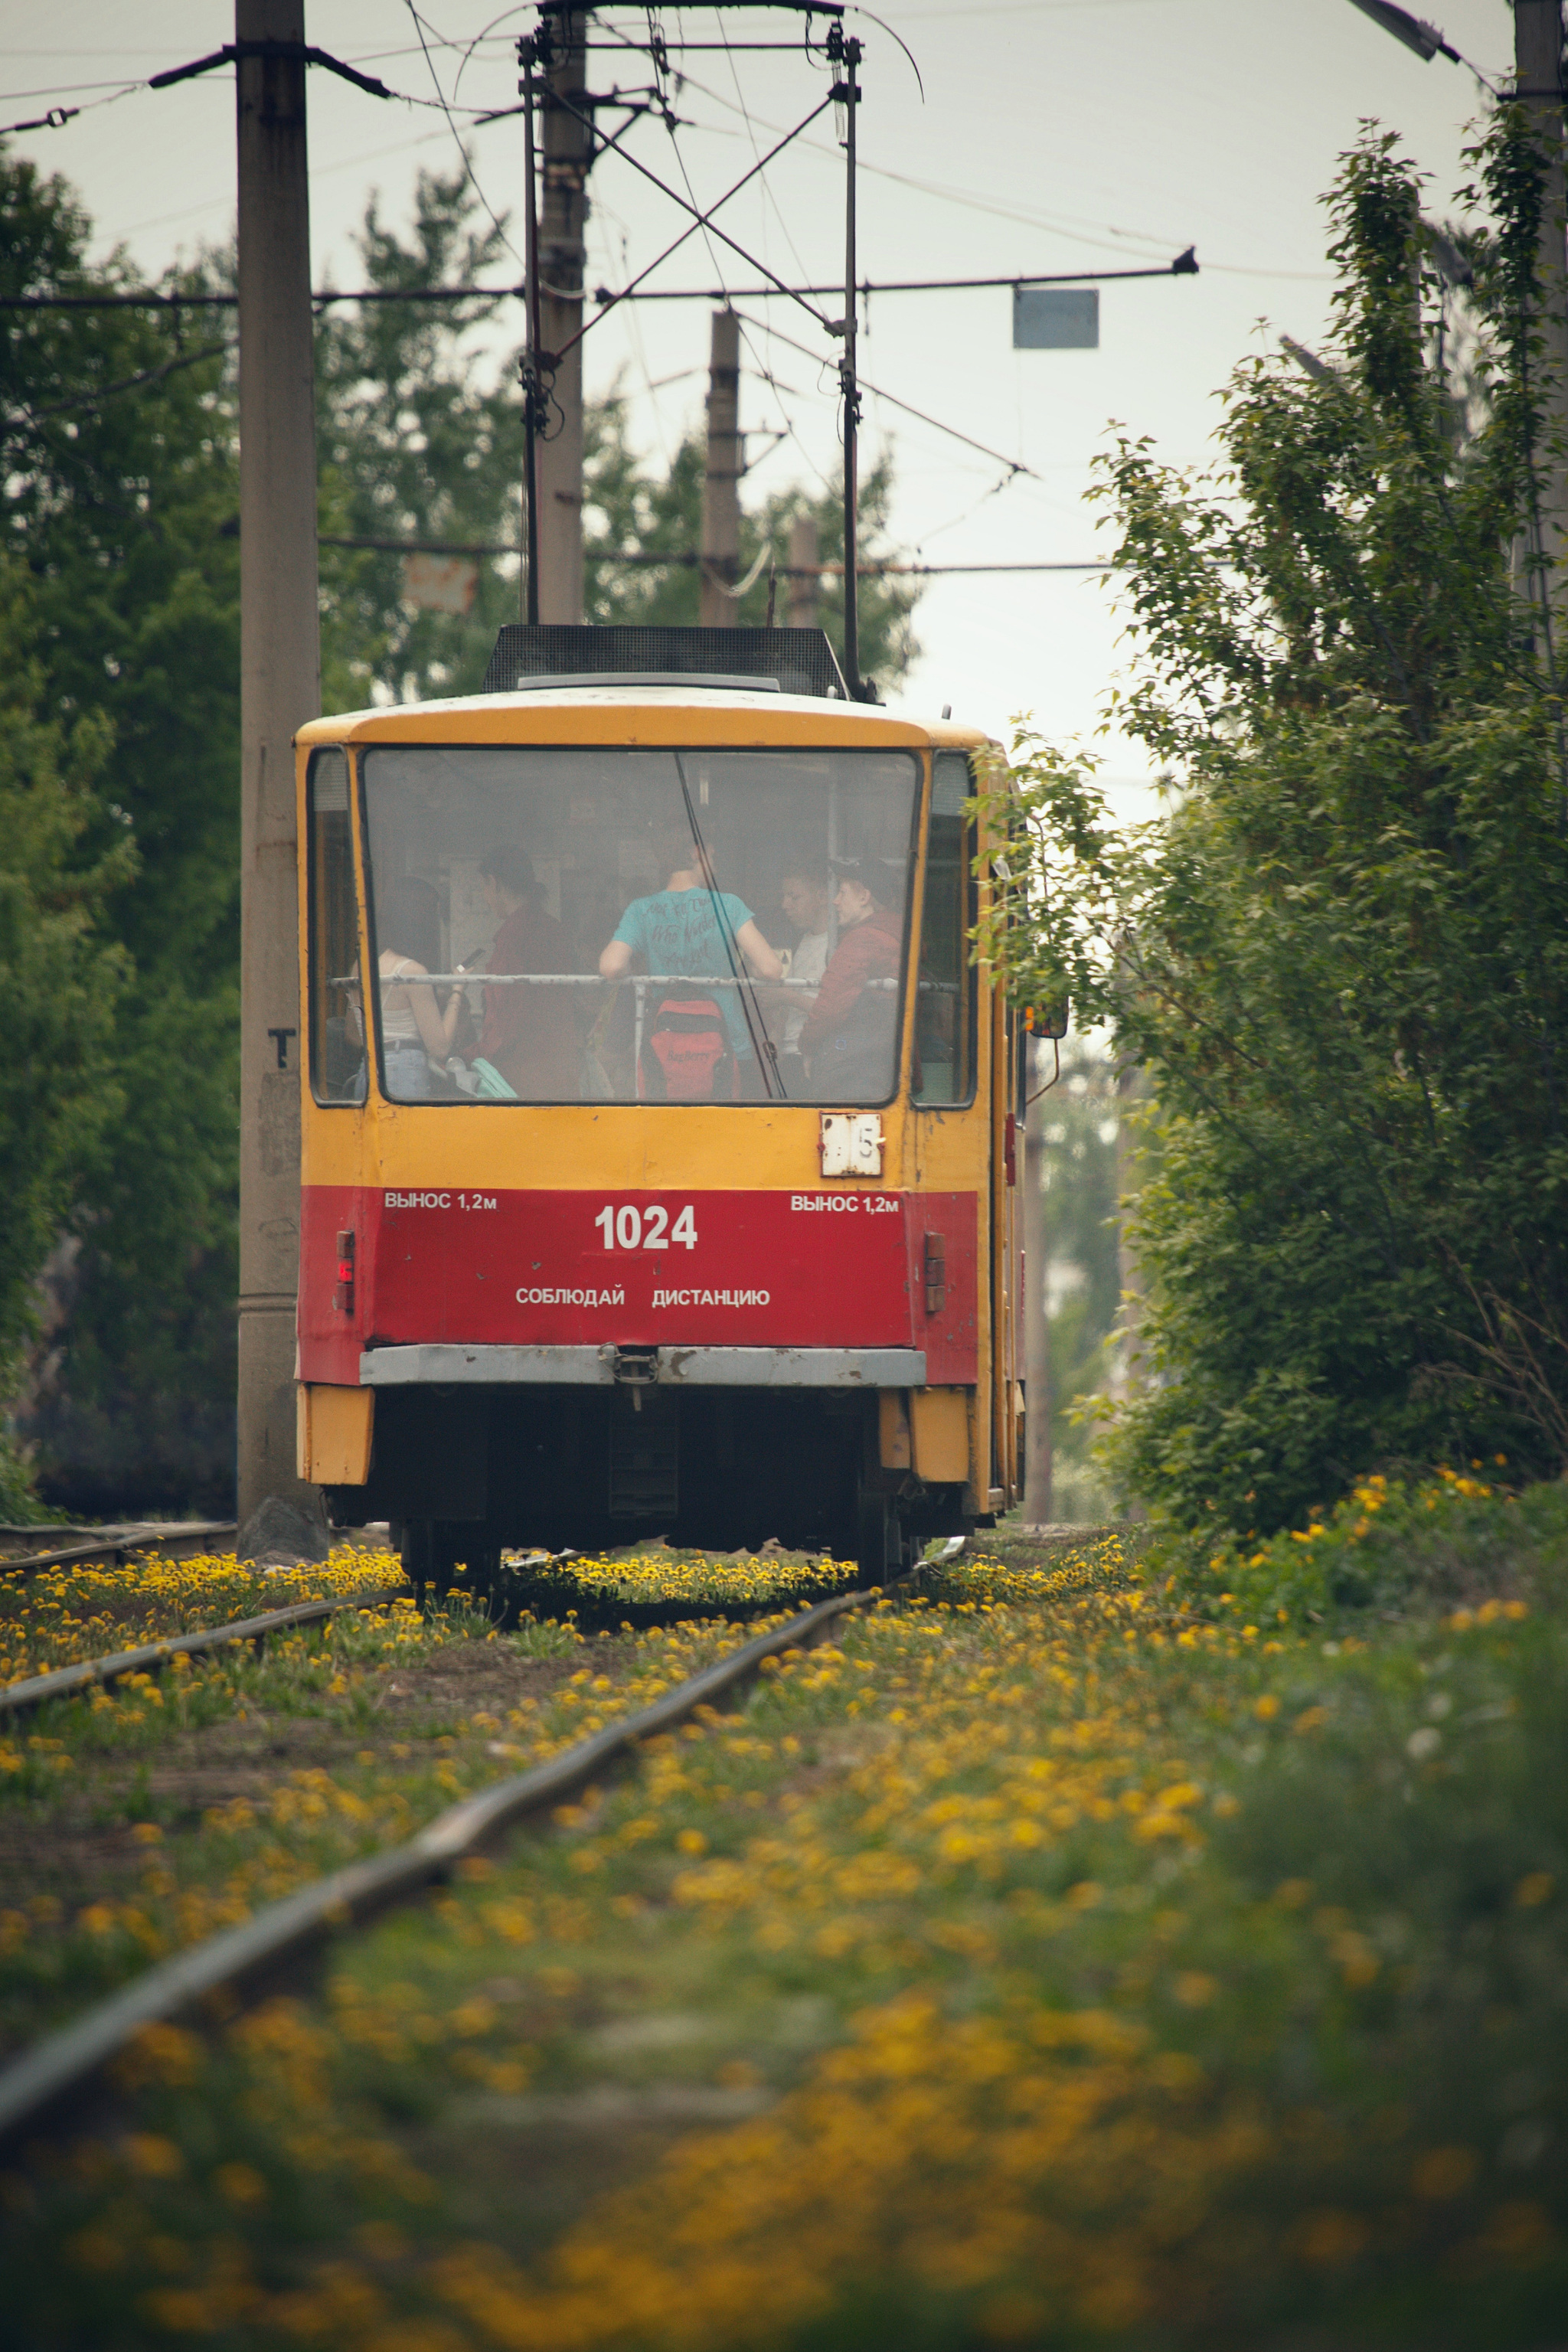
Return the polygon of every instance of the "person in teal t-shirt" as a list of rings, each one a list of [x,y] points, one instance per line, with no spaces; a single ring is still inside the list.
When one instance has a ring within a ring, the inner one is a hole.
[[[631,901],[599,960],[600,976],[613,980],[627,971],[635,956],[641,955],[650,973],[713,980],[734,977],[749,969],[763,980],[779,980],[785,967],[759,929],[751,909],[737,895],[715,889],[706,856],[692,845],[684,862],[674,865],[664,890]],[[753,1055],[740,988],[716,990],[735,1061],[742,1064]]]

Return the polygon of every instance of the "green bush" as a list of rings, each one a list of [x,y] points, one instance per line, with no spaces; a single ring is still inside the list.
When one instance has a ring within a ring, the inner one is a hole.
[[[1554,1481],[1514,1492],[1471,1474],[1440,1471],[1433,1480],[1398,1481],[1373,1473],[1331,1508],[1310,1513],[1304,1526],[1262,1540],[1226,1535],[1216,1543],[1196,1533],[1165,1537],[1149,1554],[1150,1577],[1233,1623],[1252,1621],[1267,1633],[1280,1622],[1299,1629],[1308,1621],[1353,1627],[1358,1618],[1387,1622],[1450,1610],[1563,1599],[1568,1561],[1568,1482]]]
[[[1331,199],[1341,278],[1336,339],[1327,361],[1254,360],[1232,378],[1222,432],[1227,467],[1198,483],[1157,464],[1145,443],[1122,440],[1102,480],[1142,662],[1110,716],[1163,762],[1180,796],[1160,824],[1118,833],[1086,762],[1026,734],[991,797],[1016,836],[987,941],[1025,1003],[1071,1003],[1146,1075],[1155,1172],[1138,1196],[1131,1235],[1148,1290],[1140,1339],[1151,1381],[1121,1415],[1113,1447],[1121,1475],[1156,1509],[1187,1527],[1278,1529],[1366,1474],[1505,1453],[1528,1478],[1568,1464],[1568,772],[1556,614],[1520,592],[1513,551],[1529,547],[1548,435],[1531,327],[1540,176],[1518,117],[1504,109],[1477,158],[1495,230],[1468,239],[1477,274],[1468,312],[1480,362],[1461,403],[1436,331],[1452,298],[1432,268],[1415,170],[1376,132],[1347,157]]]

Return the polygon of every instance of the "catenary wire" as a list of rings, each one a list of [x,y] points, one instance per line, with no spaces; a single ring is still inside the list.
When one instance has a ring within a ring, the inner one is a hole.
[[[1096,235],[1076,216],[1036,212],[1007,205],[974,192],[919,178],[862,157],[858,159],[860,171],[941,200],[1055,235],[1103,251],[1121,252],[1131,244],[1157,250],[1165,240],[1142,231],[1121,230],[1107,224],[1109,234]],[[1327,283],[1332,273],[1259,268],[1246,265],[1208,262],[1205,268],[1222,274],[1299,282]],[[686,84],[731,113],[737,110],[721,92],[688,74]],[[832,157],[833,151],[809,140],[801,143],[814,152]],[[763,129],[773,128],[764,118],[757,117]]]
[[[802,282],[809,276],[789,226],[787,215],[779,205],[764,175],[761,191],[766,203],[771,205]],[[762,162],[756,130],[746,104],[734,56],[726,38],[726,57],[753,155]],[[766,220],[763,224],[765,248]]]
[[[144,88],[143,83],[129,83],[111,89],[108,96],[89,100],[81,106],[68,109],[51,108],[46,117],[34,121],[16,123],[0,128],[0,136],[16,135],[31,130],[46,128],[64,128],[66,124],[104,106],[113,104]],[[20,94],[14,94],[15,102],[20,102]],[[10,98],[0,102],[14,102]]]
[[[1009,471],[1003,474],[986,488],[961,512],[923,533],[916,543],[918,551],[922,552],[931,541],[963,524],[993,499],[1010,487],[1016,477]]]
[[[771,386],[779,401],[780,412],[784,417],[786,431],[797,448],[816,475],[825,491],[831,496],[833,485],[808,449],[784,402],[782,392],[769,371],[763,366],[749,331],[750,322],[741,318],[737,312],[742,338],[752,358],[758,363],[759,371]],[[756,133],[742,98],[742,116],[746,122],[754,154],[756,152]],[[682,172],[689,194],[690,191],[689,178],[687,173],[684,160],[679,153],[679,143],[671,131],[672,142],[676,147]],[[726,44],[731,73],[736,81],[737,98],[741,97],[740,86],[734,65],[733,53],[729,51]],[[715,274],[723,283],[723,272],[710,244],[710,254],[715,264]],[[790,248],[798,266],[801,258],[794,245],[794,239],[789,238]],[[725,299],[728,307],[733,307],[727,293]],[[765,173],[763,178],[763,187],[766,188]]]
[[[862,379],[860,388],[916,419],[1010,469],[1011,476],[1024,476],[1039,482],[1043,479],[1032,467],[955,428]],[[807,348],[764,321],[746,320],[745,323],[809,358],[817,358]]]
[[[497,26],[520,14],[523,14],[531,0],[517,0],[517,4],[510,6],[489,20],[482,31],[466,45],[452,42],[448,46],[461,48],[461,56],[452,94],[453,103],[457,104],[457,95],[462,78],[478,49],[484,41],[493,37]]]
[[[701,215],[700,208],[680,196],[627,149],[617,150],[622,157],[680,209],[694,212],[700,225],[710,228],[712,234],[779,286],[780,290],[790,294],[820,327],[827,329],[830,323],[811,303],[783,286],[781,281],[733,238],[711,221],[711,207],[708,215]],[[564,98],[559,101],[563,110],[586,127],[594,139],[599,140],[591,119]],[[601,147],[608,142],[599,142]]]
[[[756,347],[749,331],[749,321],[740,319],[742,340],[754,364],[758,373],[774,393],[789,435],[802,457],[822,484],[825,492],[831,496],[833,486],[797,430],[784,396],[785,388],[782,386]],[[805,394],[794,394],[797,398],[805,398]]]
[[[426,28],[414,0],[405,1],[417,34],[433,85],[461,158],[466,177],[493,225],[505,248],[521,267],[522,259],[508,236],[505,226],[489,203],[473,171],[472,164],[449,108],[434,62],[426,41]]]
[[[704,211],[698,205],[677,142],[676,147],[677,158],[690,197],[689,209],[694,215],[691,224],[634,277],[629,285],[617,292],[612,292],[609,299],[602,304],[592,318],[587,319],[555,355],[557,362],[584,340],[586,335],[609,311],[626,300],[635,299],[643,280],[700,229],[709,243],[710,257],[716,274],[722,278],[721,268],[710,241],[713,215],[752,179],[763,171],[766,163],[771,161],[798,133],[788,133],[784,135],[767,158],[762,159],[746,173]],[[789,294],[791,299],[797,300],[818,323],[827,324],[805,299],[795,291],[784,286],[783,281],[773,278],[774,289]],[[752,258],[720,229],[717,234],[751,262]],[[825,100],[805,120],[807,123],[831,101]],[[616,143],[612,142],[602,144],[599,152],[602,155]],[[765,265],[752,262],[752,266],[763,268],[766,275],[773,278],[774,274],[765,269]],[[626,152],[616,147],[616,152],[623,153],[627,161],[636,161]],[[678,202],[682,201],[672,191],[664,190]],[[629,121],[616,136],[617,140],[630,126]],[[728,303],[728,292],[724,291],[721,298]],[[577,110],[567,106],[566,110],[575,114]],[[662,183],[654,182],[662,187]]]

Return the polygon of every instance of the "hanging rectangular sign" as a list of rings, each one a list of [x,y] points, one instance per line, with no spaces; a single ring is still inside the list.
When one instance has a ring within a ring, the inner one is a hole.
[[[1017,286],[1014,288],[1013,345],[1019,349],[1099,348],[1099,290],[1095,289],[1058,289]]]

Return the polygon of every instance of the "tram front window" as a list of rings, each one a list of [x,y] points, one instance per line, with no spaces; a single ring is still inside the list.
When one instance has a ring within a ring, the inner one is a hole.
[[[848,1107],[879,1105],[894,1093],[920,766],[911,753],[416,746],[368,750],[363,766],[382,1087],[391,1100],[487,1102],[792,1100]]]

